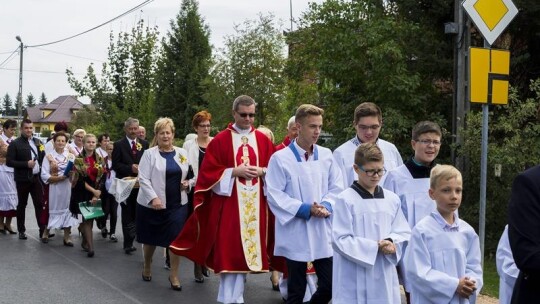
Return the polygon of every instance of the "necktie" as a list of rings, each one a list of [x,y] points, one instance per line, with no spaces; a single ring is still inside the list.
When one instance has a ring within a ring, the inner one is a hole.
[[[133,139],[131,149],[132,155],[135,159],[135,157],[137,153],[137,149],[135,139],[134,141]]]
[[[309,157],[309,155],[307,151],[306,151],[304,155],[305,156],[305,160],[308,161]]]

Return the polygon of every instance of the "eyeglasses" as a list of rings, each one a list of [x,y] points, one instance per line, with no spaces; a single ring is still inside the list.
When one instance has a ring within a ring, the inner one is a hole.
[[[203,128],[211,128],[211,125],[210,124],[204,125],[200,124],[199,126],[198,124],[198,127]]]
[[[380,127],[380,125],[358,125],[358,128],[362,131],[367,131],[371,129],[373,131],[377,131]]]
[[[73,136],[76,138],[83,139],[84,137],[85,136],[75,135]]]
[[[384,168],[376,169],[371,169],[365,170],[361,165],[357,165],[360,170],[364,172],[365,172],[368,177],[374,177],[376,173],[379,177],[382,177],[388,171]]]
[[[435,140],[430,140],[425,139],[421,140],[417,140],[416,142],[418,142],[426,146],[432,145],[436,146],[440,146],[441,145],[441,141]]]
[[[237,114],[243,118],[245,118],[249,116],[250,118],[254,118],[256,114],[254,113],[242,113],[236,112]]]

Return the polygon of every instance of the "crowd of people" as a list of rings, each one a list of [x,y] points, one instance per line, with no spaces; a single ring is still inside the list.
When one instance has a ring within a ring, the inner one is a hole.
[[[400,284],[405,288],[407,303],[474,303],[483,285],[479,239],[473,228],[458,216],[463,187],[461,172],[449,165],[435,165],[442,142],[441,128],[434,122],[422,121],[413,126],[411,140],[412,156],[404,162],[395,145],[379,137],[383,121],[381,109],[374,103],[362,103],[355,110],[352,120],[356,135],[333,151],[317,144],[323,125],[324,110],[312,104],[301,105],[287,123],[287,137],[275,146],[273,131],[263,126],[255,129],[256,104],[252,97],[241,95],[232,102],[233,123],[211,138],[212,115],[206,111],[198,112],[193,118],[194,138],[184,140],[183,147],[175,146],[175,124],[170,118],[160,118],[154,123],[152,142],[146,141],[146,131],[135,118],[128,118],[124,124],[125,136],[113,142],[107,132],[98,136],[77,128],[70,137],[67,124],[57,123],[50,141],[43,143],[33,136],[33,122],[25,118],[20,125],[20,136],[15,138],[16,122],[8,119],[4,124],[0,145],[0,234],[18,234],[19,240],[26,240],[25,216],[28,197],[32,198],[41,242],[46,243],[59,229],[63,230],[63,245],[74,247],[71,235],[76,226],[81,236],[81,246],[89,258],[95,256],[93,227],[95,221],[102,237],[116,243],[117,210],[120,204],[123,252],[129,255],[136,251],[134,240],[143,245],[142,281],[152,281],[152,257],[158,247],[166,248],[171,290],[182,291],[179,276],[181,255],[193,261],[194,281],[203,284],[211,269],[220,279],[217,301],[223,303],[244,303],[244,287],[249,273],[271,273],[272,288],[278,290],[286,303],[401,303]],[[512,285],[503,296],[510,302],[513,284],[520,271],[514,266],[506,229],[500,244],[501,273],[511,272]],[[82,211],[87,206],[101,206],[103,216],[91,216]],[[17,218],[17,233],[12,226],[12,217]]]

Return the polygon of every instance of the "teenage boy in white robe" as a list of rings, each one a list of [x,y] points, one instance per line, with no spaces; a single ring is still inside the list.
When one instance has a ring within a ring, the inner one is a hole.
[[[382,111],[376,104],[369,102],[364,102],[357,106],[354,112],[354,116],[353,125],[356,131],[355,136],[351,139],[344,143],[335,150],[333,154],[338,163],[343,175],[344,188],[349,187],[356,179],[356,175],[353,169],[354,158],[355,150],[359,145],[367,143],[375,143],[381,150],[384,156],[384,163],[386,171],[390,171],[403,164],[402,158],[395,145],[389,142],[379,138],[379,135],[383,124]],[[385,175],[380,180],[380,185],[384,183]]]
[[[397,194],[401,201],[401,208],[408,222],[411,229],[422,219],[426,216],[430,215],[436,208],[436,204],[430,197],[428,193],[430,185],[429,179],[431,170],[435,164],[435,160],[440,150],[442,133],[439,124],[429,121],[420,121],[413,127],[411,141],[411,146],[414,152],[413,156],[402,165],[390,172],[389,171],[382,187]],[[404,276],[403,262],[400,262],[398,269],[401,281],[406,292],[407,303],[410,303],[409,295],[410,289]]]
[[[496,261],[497,271],[500,277],[499,292],[499,304],[510,304],[515,284],[519,274],[519,270],[514,260],[509,241],[508,234],[508,225],[506,225],[497,247],[496,256]]]
[[[286,303],[302,303],[306,288],[306,277],[307,263],[312,261],[318,278],[318,288],[311,298],[310,303],[328,303],[332,297],[332,258],[333,252],[331,244],[331,216],[335,199],[342,190],[342,175],[329,149],[316,145],[323,125],[323,110],[313,105],[305,104],[299,107],[296,113],[295,119],[299,132],[298,137],[287,147],[273,154],[270,160],[265,178],[266,182],[269,205],[276,218],[275,227],[275,244],[274,255],[285,257],[289,276],[287,284],[288,294]]]
[[[385,172],[382,152],[376,144],[363,144],[357,148],[354,157],[354,170],[357,176],[357,180],[339,195],[334,207],[332,232],[334,253],[333,266],[333,296],[332,303],[336,304],[363,303],[400,303],[401,299],[396,266],[402,255],[404,244],[409,240],[411,231],[407,222],[401,210],[399,196],[377,185]]]
[[[462,175],[455,167],[447,165],[437,165],[431,171],[429,196],[436,201],[437,209],[428,216],[423,219],[413,228],[411,237],[404,258],[406,273],[411,289],[411,302],[420,304],[431,303],[475,303],[483,284],[479,238],[473,228],[467,223],[459,218],[456,212],[461,204],[462,194]]]

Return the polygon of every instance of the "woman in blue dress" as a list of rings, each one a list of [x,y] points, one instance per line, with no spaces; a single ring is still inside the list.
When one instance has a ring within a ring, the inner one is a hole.
[[[156,121],[154,128],[154,138],[151,144],[151,148],[145,151],[139,164],[139,179],[140,189],[137,199],[138,204],[136,216],[137,234],[137,241],[143,244],[144,264],[141,278],[145,281],[151,281],[151,262],[156,246],[168,248],[171,243],[181,231],[187,218],[188,212],[188,200],[187,193],[194,183],[192,174],[188,175],[189,167],[186,150],[173,145],[174,141],[174,124],[170,118],[161,118]],[[182,287],[178,278],[179,257],[171,254],[171,269],[169,275],[169,281],[173,290],[180,291]]]

